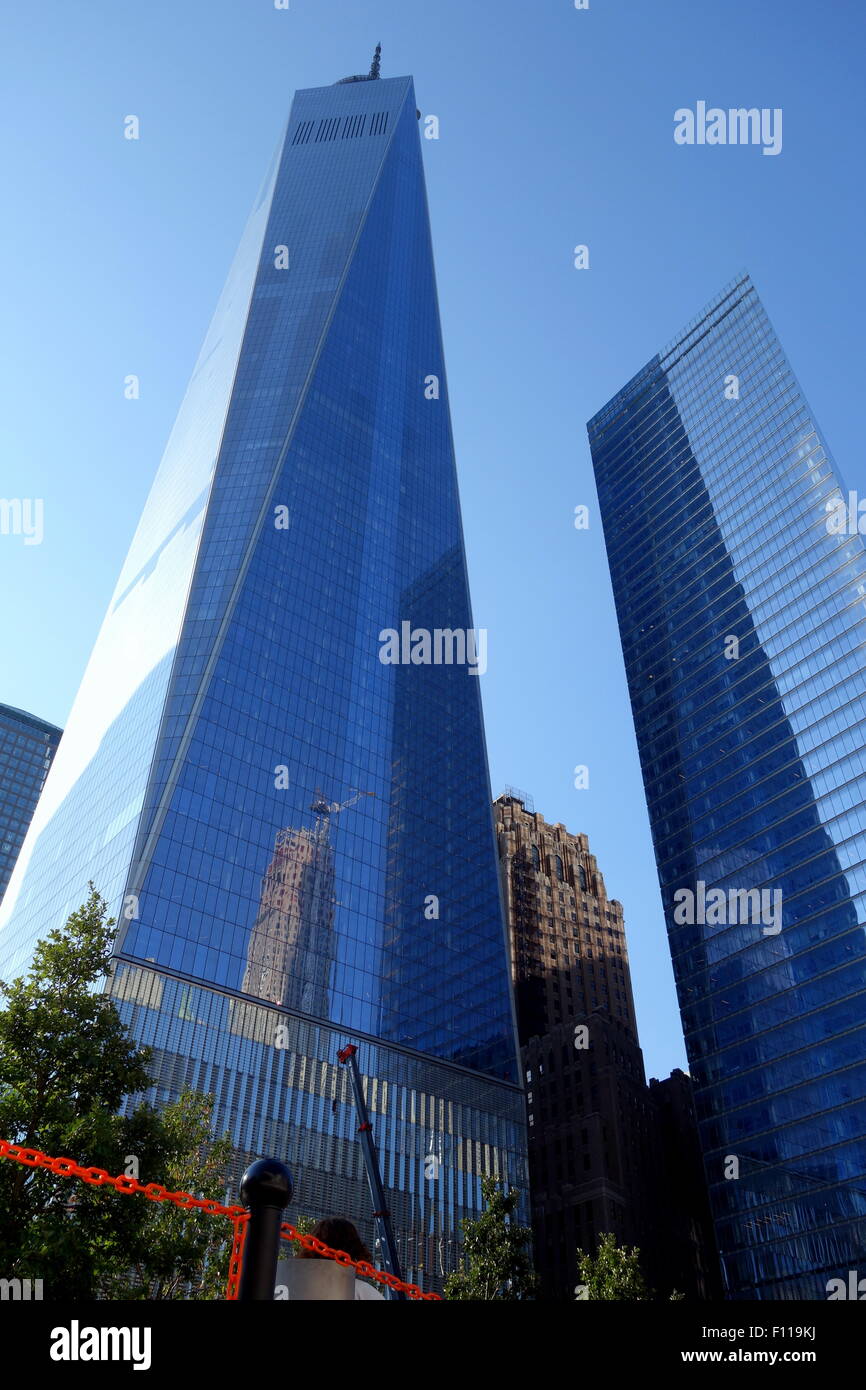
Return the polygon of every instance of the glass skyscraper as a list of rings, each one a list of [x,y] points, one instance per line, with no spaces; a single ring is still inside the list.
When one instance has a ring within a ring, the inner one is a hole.
[[[5,892],[62,733],[60,729],[26,712],[7,705],[0,705],[0,901]]]
[[[373,1225],[350,1093],[336,1051],[356,1042],[405,1273],[432,1288],[455,1263],[458,1220],[479,1210],[482,1173],[525,1182],[525,1137],[477,672],[459,654],[472,625],[413,80],[379,78],[377,61],[369,76],[297,93],[283,140],[255,207],[106,617],[0,920],[0,957],[6,977],[26,964],[36,939],[82,902],[91,877],[120,920],[111,990],[136,1037],[154,1048],[158,1101],[189,1085],[217,1096],[217,1127],[229,1126],[240,1154],[283,1156],[296,1173],[296,1208],[314,1216],[348,1213],[372,1240]],[[408,664],[389,662],[383,634],[409,626]]]
[[[734,1299],[825,1299],[829,1280],[866,1268],[866,552],[856,526],[837,524],[844,489],[818,427],[747,275],[726,288],[669,348],[652,359],[589,423],[589,433],[665,913],[727,1292]]]

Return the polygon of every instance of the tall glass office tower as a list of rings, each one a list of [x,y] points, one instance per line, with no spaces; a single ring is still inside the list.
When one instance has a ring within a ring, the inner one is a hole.
[[[472,629],[415,95],[411,78],[381,80],[376,62],[370,75],[299,93],[211,326],[96,646],[8,897],[0,941],[5,976],[26,963],[36,939],[82,901],[91,877],[121,921],[111,990],[137,1037],[154,1048],[159,1100],[189,1085],[217,1096],[217,1126],[229,1125],[240,1153],[283,1156],[297,1173],[296,1207],[315,1216],[347,1212],[372,1239],[369,1199],[339,1047],[357,1042],[404,1269],[430,1286],[454,1265],[458,1220],[480,1209],[480,1175],[494,1170],[514,1184],[525,1179],[523,1119],[478,682],[452,635]],[[409,664],[387,664],[382,633],[408,623],[451,632],[445,647],[411,643]]]
[[[26,712],[7,705],[0,705],[0,901],[4,894],[62,734],[62,730]]]
[[[737,1299],[826,1299],[828,1280],[866,1266],[866,556],[860,534],[835,522],[843,488],[824,441],[748,276],[740,277],[611,400],[588,426],[674,969],[728,1294]]]

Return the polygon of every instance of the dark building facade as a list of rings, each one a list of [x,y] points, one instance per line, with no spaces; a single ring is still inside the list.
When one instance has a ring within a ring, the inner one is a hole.
[[[61,729],[26,712],[7,705],[0,705],[0,902],[3,897],[24,840],[62,734]]]
[[[708,1209],[693,1116],[686,1101],[690,1080],[681,1073],[648,1089],[636,1025],[621,903],[607,898],[604,881],[585,835],[572,834],[561,824],[548,824],[522,793],[507,792],[494,803],[527,1101],[530,1180],[536,1260],[545,1298],[573,1298],[578,1279],[577,1250],[594,1251],[601,1234],[611,1231],[618,1243],[640,1247],[644,1272],[653,1288],[709,1299],[717,1292]],[[663,1112],[658,1102],[675,1088]],[[680,1181],[671,1179],[676,1164]]]
[[[525,1124],[499,887],[477,669],[443,655],[435,633],[473,631],[415,93],[411,77],[380,79],[377,64],[369,76],[298,92],[185,398],[86,675],[33,830],[28,865],[0,922],[1,961],[27,960],[38,930],[61,923],[94,879],[121,921],[111,988],[136,1038],[152,1046],[157,1099],[191,1085],[216,1096],[215,1124],[232,1132],[240,1165],[251,1154],[279,1154],[296,1172],[296,1209],[315,1217],[346,1212],[373,1242],[371,1207],[340,1048],[356,1042],[402,1264],[408,1276],[434,1289],[458,1259],[460,1218],[479,1214],[483,1174],[525,1188]],[[408,651],[394,653],[387,636],[406,626]],[[346,809],[322,826],[321,796]]]
[[[655,1109],[655,1124],[660,1162],[657,1185],[659,1208],[665,1215],[657,1227],[654,1254],[657,1284],[660,1289],[677,1289],[704,1300],[722,1299],[724,1292],[700,1144],[692,1078],[676,1068],[667,1079],[650,1079],[649,1097]]]
[[[843,1278],[866,1262],[866,911],[866,549],[830,453],[748,275],[733,282],[593,418],[588,427],[619,625],[726,1292],[734,1300],[825,1299],[830,1279]]]

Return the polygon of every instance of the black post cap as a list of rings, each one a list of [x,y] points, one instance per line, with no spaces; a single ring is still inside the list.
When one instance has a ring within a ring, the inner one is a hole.
[[[266,1207],[282,1209],[291,1203],[293,1192],[293,1181],[289,1168],[277,1159],[267,1158],[255,1161],[244,1173],[240,1186],[240,1199],[245,1208]]]

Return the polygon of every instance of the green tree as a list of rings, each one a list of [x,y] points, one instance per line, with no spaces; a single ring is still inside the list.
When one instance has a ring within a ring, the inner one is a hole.
[[[525,1300],[533,1297],[537,1280],[531,1264],[531,1230],[514,1222],[513,1215],[520,1199],[520,1193],[513,1189],[506,1194],[493,1177],[483,1177],[481,1187],[486,1208],[480,1217],[462,1221],[464,1267],[448,1276],[445,1285],[445,1297],[450,1300]]]
[[[289,1213],[290,1224],[294,1226],[299,1235],[311,1235],[317,1223],[313,1217],[298,1213],[293,1215]],[[293,1240],[289,1242],[291,1248],[290,1252],[292,1256],[299,1256],[304,1248],[298,1240]],[[284,1253],[281,1247],[281,1254]]]
[[[617,1247],[613,1233],[604,1233],[601,1237],[596,1255],[591,1255],[578,1249],[579,1286],[576,1295],[578,1301],[593,1300],[624,1301],[649,1301],[657,1297],[646,1285],[640,1266],[640,1253],[637,1248]],[[667,1301],[682,1301],[685,1295],[673,1289]]]
[[[603,1298],[628,1302],[646,1302],[656,1296],[646,1286],[641,1270],[641,1253],[636,1247],[630,1250],[624,1245],[618,1245],[609,1231],[602,1235],[596,1255],[589,1255],[583,1250],[577,1251],[577,1266],[581,1281],[577,1291],[578,1301],[583,1302],[589,1298]],[[669,1302],[676,1302],[685,1296],[674,1289]]]
[[[124,1097],[148,1086],[147,1055],[130,1040],[110,1000],[95,987],[108,971],[113,924],[106,916],[106,903],[92,887],[87,902],[69,918],[64,930],[55,930],[38,943],[28,976],[0,986],[7,1003],[0,1016],[0,1137],[116,1173],[122,1170],[134,1136],[118,1111]],[[105,1195],[99,1188],[6,1160],[0,1162],[0,1266],[6,1276],[43,1278],[46,1297],[92,1298],[103,1272],[130,1242],[141,1215],[129,1198],[114,1200],[109,1220]]]
[[[577,1296],[578,1300],[636,1301],[648,1301],[651,1297],[640,1268],[638,1248],[618,1247],[613,1233],[603,1233],[600,1239],[596,1255],[592,1255],[582,1250],[578,1250],[579,1289]]]
[[[81,1163],[210,1197],[224,1195],[215,1170],[225,1170],[225,1146],[212,1148],[206,1131],[211,1111],[205,1098],[185,1097],[159,1114],[143,1102],[120,1113],[122,1102],[149,1087],[148,1052],[133,1041],[101,984],[109,969],[114,922],[107,917],[107,904],[91,885],[88,901],[69,917],[64,930],[55,930],[38,943],[28,975],[0,987],[6,1005],[0,1013],[0,1138]],[[167,1250],[170,1238],[177,1237],[179,1279],[209,1297],[227,1257],[220,1247],[231,1227],[217,1218],[198,1216],[220,1230],[206,1235],[189,1214],[39,1169],[0,1159],[0,1276],[42,1279],[45,1298],[89,1299],[114,1289],[114,1296],[129,1296],[133,1286],[159,1296],[177,1296],[178,1285],[169,1275]],[[186,1238],[178,1232],[181,1222],[191,1222]]]
[[[101,1291],[104,1297],[161,1300],[222,1299],[225,1293],[233,1232],[229,1219],[210,1215],[196,1208],[185,1209],[168,1202],[155,1203],[137,1198],[148,1209],[129,1254],[130,1270],[105,1282]],[[142,1174],[141,1181],[161,1181],[169,1190],[187,1192],[196,1197],[226,1202],[226,1176],[233,1156],[230,1136],[211,1138],[212,1098],[189,1090],[159,1112],[140,1117],[151,1121],[160,1150],[161,1177],[157,1180]]]

